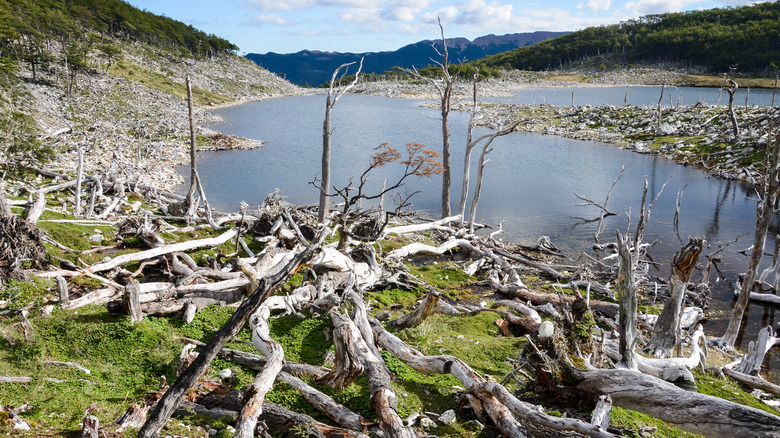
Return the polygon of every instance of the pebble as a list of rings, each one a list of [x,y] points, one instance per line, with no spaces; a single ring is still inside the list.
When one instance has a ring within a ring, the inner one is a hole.
[[[436,423],[434,421],[427,417],[424,416],[419,419],[419,423],[420,427],[424,429],[428,429],[436,427]]]
[[[538,334],[541,339],[548,339],[552,337],[554,333],[554,326],[552,322],[548,321],[543,321],[538,330]]]

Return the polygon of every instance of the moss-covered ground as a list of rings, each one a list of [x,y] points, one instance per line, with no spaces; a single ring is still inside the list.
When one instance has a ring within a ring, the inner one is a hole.
[[[0,287],[0,376],[31,376],[31,383],[0,383],[0,403],[9,406],[28,406],[22,417],[30,423],[36,436],[78,436],[83,412],[94,403],[100,423],[106,426],[118,418],[131,403],[142,400],[146,393],[158,390],[163,375],[170,383],[174,378],[183,336],[207,341],[232,315],[234,308],[214,306],[201,310],[189,325],[177,317],[148,317],[133,326],[127,317],[109,314],[104,306],[89,306],[75,310],[58,309],[54,281],[33,278],[30,282],[11,281]],[[486,378],[500,381],[511,372],[527,341],[525,337],[506,337],[496,324],[499,315],[490,311],[452,316],[435,314],[416,327],[392,330],[400,338],[426,355],[451,355],[460,358]],[[462,390],[460,382],[449,375],[422,375],[386,352],[382,355],[393,375],[401,416],[428,411],[440,413],[455,408],[460,418],[454,426],[440,426],[426,432],[439,436],[459,437],[484,435],[466,412],[458,409],[457,393]],[[304,318],[293,315],[273,317],[270,324],[271,336],[283,346],[287,361],[332,367],[334,351],[328,315],[307,314]],[[464,274],[455,262],[458,255],[414,260],[406,268],[421,281],[457,300],[491,302],[489,293],[472,285],[479,279]],[[117,236],[111,225],[86,226],[55,221],[73,217],[47,211],[41,224],[51,238],[79,251],[75,254],[47,244],[50,255],[79,264],[98,262],[105,254],[79,254],[95,245],[88,240],[98,229],[109,242]],[[391,289],[366,292],[371,315],[389,312],[392,319],[412,311],[426,290]],[[642,414],[615,407],[611,424],[624,427],[629,435],[642,428],[655,428],[654,437],[684,437],[693,436]],[[338,392],[307,378],[308,382],[368,419],[377,418],[370,407],[366,378],[362,378]],[[702,373],[696,373],[699,391],[772,411],[739,385]],[[226,424],[197,416],[170,421],[167,433],[182,436],[206,436],[208,427],[223,429]],[[289,386],[278,383],[267,399],[328,422]],[[232,369],[236,377],[227,383],[238,389],[253,381],[256,372],[224,359],[215,359],[207,376],[217,380],[221,369]],[[196,262],[235,250],[233,242],[217,248],[191,252]],[[167,233],[163,237],[169,242],[217,235],[215,231]],[[245,327],[228,347],[255,353],[250,341],[250,333]],[[385,253],[404,244],[396,238],[376,244]],[[289,292],[303,282],[303,273],[296,274],[281,291]],[[528,275],[525,279],[535,288],[545,288],[545,277]],[[141,250],[131,241],[116,249],[112,255]],[[53,364],[46,361],[75,362],[90,370],[89,374],[69,366]],[[90,280],[81,281],[78,292],[85,292],[100,285]],[[585,337],[596,323],[591,319],[577,327]],[[508,388],[522,395],[529,388],[510,382]],[[0,422],[0,433],[15,433],[8,424]],[[19,310],[27,309],[28,326]],[[54,307],[50,314],[42,311],[46,306]],[[646,307],[643,312],[658,310]],[[132,430],[123,436],[133,436]]]

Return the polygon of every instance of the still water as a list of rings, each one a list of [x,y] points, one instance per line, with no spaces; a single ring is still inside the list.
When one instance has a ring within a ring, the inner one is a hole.
[[[700,236],[707,240],[704,255],[716,252],[720,245],[739,239],[724,251],[719,267],[727,279],[714,285],[707,327],[709,335],[721,335],[725,327],[723,316],[731,306],[734,281],[747,265],[747,258],[737,252],[751,246],[755,220],[755,197],[750,188],[740,183],[712,178],[696,167],[678,165],[664,158],[625,151],[613,145],[527,133],[514,133],[496,140],[487,166],[477,220],[505,230],[504,240],[531,244],[541,235],[551,236],[552,242],[574,259],[591,248],[597,226],[598,208],[580,206],[576,193],[601,203],[624,165],[625,173],[616,185],[607,207],[618,214],[603,221],[601,241],[614,240],[615,231],[635,227],[641,202],[643,183],[647,177],[651,199],[661,192],[645,232],[645,242],[658,241],[650,252],[659,265],[657,273],[666,277],[672,256],[689,237]],[[210,126],[225,133],[266,141],[263,148],[246,151],[203,152],[198,155],[198,169],[213,207],[235,212],[242,200],[255,207],[277,187],[292,204],[316,204],[318,192],[309,182],[319,173],[325,96],[314,95],[272,99],[214,111],[225,120]],[[369,96],[345,95],[333,110],[333,185],[342,187],[366,169],[374,148],[384,142],[403,151],[405,143],[414,142],[440,149],[441,135],[438,111],[420,107],[419,101]],[[459,198],[468,115],[461,113],[450,114],[453,152],[453,210]],[[421,191],[412,198],[413,208],[436,218],[440,211],[441,178],[409,180],[406,191]],[[751,340],[762,326],[775,323],[774,308],[752,303],[748,310],[747,331]],[[390,183],[401,174],[400,166],[387,166],[369,178],[376,190],[386,178]],[[625,88],[601,88],[601,96],[611,93],[622,103]],[[561,98],[568,90],[545,89],[547,102]],[[674,228],[675,205],[679,192],[682,197],[678,230]],[[659,91],[648,87],[631,87],[644,89],[648,96]],[[780,229],[776,222],[769,234],[773,237]],[[772,251],[775,242],[770,239],[766,250]],[[577,88],[575,93],[594,90]],[[702,278],[697,271],[694,280]]]

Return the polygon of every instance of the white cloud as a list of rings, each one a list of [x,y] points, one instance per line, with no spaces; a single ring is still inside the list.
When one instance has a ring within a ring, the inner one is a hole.
[[[264,10],[268,11],[277,10],[295,10],[308,9],[333,6],[341,7],[370,8],[377,7],[382,4],[384,0],[285,0],[281,1],[277,0],[243,0],[243,6],[247,8]]]
[[[595,12],[601,11],[605,11],[609,10],[612,5],[612,0],[590,0],[586,3],[582,3],[578,4],[577,8],[581,9],[585,8]]]
[[[377,8],[347,8],[339,10],[338,15],[340,20],[346,23],[361,25],[366,26],[375,25],[383,21],[380,16],[381,10]]]
[[[291,26],[295,25],[295,23],[281,16],[274,14],[262,14],[251,17],[250,25],[254,26],[258,26],[266,24],[270,24],[280,26]]]
[[[704,0],[639,0],[635,1],[630,1],[625,4],[625,8],[629,11],[629,14],[635,17],[651,14],[670,12],[676,12],[694,9],[693,5],[706,2]]]

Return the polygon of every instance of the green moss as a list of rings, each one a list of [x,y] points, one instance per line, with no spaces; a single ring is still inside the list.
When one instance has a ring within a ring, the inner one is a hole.
[[[49,290],[53,285],[52,280],[45,280],[34,276],[30,282],[26,282],[11,280],[0,287],[0,309],[13,310],[22,308],[32,304],[39,306],[54,295]]]
[[[610,412],[610,424],[633,429],[629,431],[624,431],[624,436],[639,438],[646,436],[636,431],[640,428],[647,427],[652,427],[656,429],[653,433],[652,437],[663,438],[693,438],[700,437],[700,435],[686,432],[648,415],[615,406],[613,406]]]
[[[586,339],[589,337],[593,330],[596,326],[596,322],[594,316],[591,312],[587,312],[582,315],[580,320],[576,323],[574,329],[574,333],[581,338]]]
[[[0,375],[25,375],[33,378],[32,384],[0,385],[0,397],[3,403],[16,406],[27,403],[35,407],[23,417],[39,423],[44,430],[50,428],[67,434],[76,433],[84,411],[89,404],[96,403],[102,408],[96,413],[102,423],[107,424],[116,419],[132,401],[142,399],[145,393],[159,388],[159,377],[165,375],[170,382],[176,376],[173,367],[181,347],[166,319],[145,318],[143,322],[132,325],[126,317],[109,315],[103,306],[88,306],[74,311],[54,311],[50,316],[29,315],[34,331],[29,341],[20,335],[11,346],[7,340],[0,340]],[[46,360],[77,362],[92,372],[88,374],[71,367],[45,364]],[[4,331],[13,334],[14,320],[4,319],[0,322]],[[59,379],[64,381],[56,383],[45,378]]]
[[[497,315],[491,312],[481,312],[474,315],[459,315],[455,316],[433,315],[416,327],[398,333],[399,337],[413,345],[425,354],[432,355],[448,354],[460,358],[480,374],[492,376],[499,380],[513,369],[506,358],[516,356],[526,342],[525,338],[507,338],[502,336],[500,330],[496,325]]]
[[[461,269],[450,263],[433,263],[435,264],[422,266],[406,265],[410,273],[418,277],[435,288],[444,291],[453,291],[463,289],[471,282],[475,280],[475,278],[467,274]]]
[[[768,412],[777,415],[777,411],[750,394],[750,389],[743,388],[741,385],[729,379],[721,379],[703,372],[699,369],[692,370],[700,393],[710,395]]]
[[[462,385],[457,379],[448,374],[439,374],[423,375],[402,362],[387,351],[382,351],[383,358],[392,374],[399,378],[394,381],[394,386],[398,394],[398,409],[401,416],[405,417],[412,413],[428,411],[439,412],[457,408],[457,404],[453,394],[455,392],[453,388]]]
[[[367,298],[375,303],[375,307],[374,310],[379,311],[389,308],[395,305],[399,305],[404,309],[409,309],[415,306],[417,299],[426,292],[417,290],[411,291],[394,288],[374,292],[367,293]]]
[[[294,315],[290,315],[270,320],[271,337],[281,344],[285,352],[285,358],[290,361],[319,365],[323,365],[325,361],[325,355],[328,350],[333,348],[332,342],[326,338],[326,333],[330,336],[331,322],[329,317],[324,315],[316,318],[308,318],[302,319]]]

